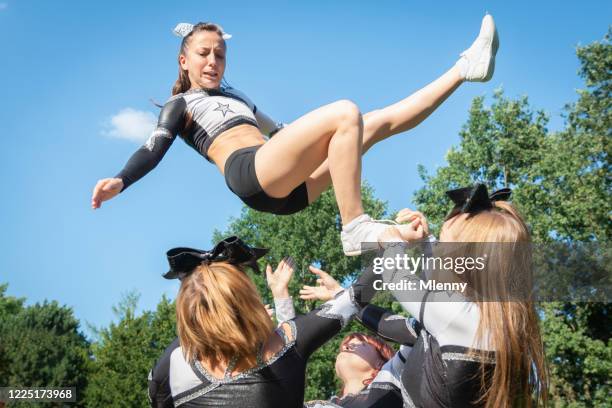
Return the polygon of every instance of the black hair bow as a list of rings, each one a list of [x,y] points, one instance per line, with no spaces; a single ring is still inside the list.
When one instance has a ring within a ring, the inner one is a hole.
[[[182,247],[173,248],[167,251],[167,258],[170,266],[170,270],[162,276],[167,279],[182,279],[189,275],[197,266],[204,262],[210,263],[224,261],[237,266],[247,266],[259,273],[260,270],[256,261],[267,253],[269,249],[251,247],[235,236],[231,236],[219,242],[212,250],[206,251],[197,249]]]
[[[447,217],[447,219],[451,218],[461,213],[465,213],[474,214],[480,211],[491,209],[494,201],[507,201],[510,197],[512,193],[511,189],[507,188],[500,189],[489,195],[485,184],[477,184],[474,186],[461,188],[447,191],[446,195],[452,200],[455,205]]]

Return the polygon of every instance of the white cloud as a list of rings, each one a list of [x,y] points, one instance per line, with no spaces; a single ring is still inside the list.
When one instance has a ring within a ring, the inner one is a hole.
[[[141,111],[130,108],[126,108],[110,118],[101,133],[105,136],[124,139],[140,143],[146,141],[156,126],[156,117],[153,113],[146,111]]]
[[[2,2],[1,4],[0,2],[0,11],[4,10],[8,8],[8,3],[6,3]]]

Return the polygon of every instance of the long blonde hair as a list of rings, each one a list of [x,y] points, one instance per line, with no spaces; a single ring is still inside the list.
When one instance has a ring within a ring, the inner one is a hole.
[[[234,357],[239,357],[249,368],[256,365],[257,355],[262,345],[273,332],[274,326],[263,304],[255,286],[248,276],[239,268],[226,262],[216,262],[198,266],[193,273],[183,279],[176,301],[177,329],[180,342],[186,358],[190,361],[203,359],[215,365],[221,362],[228,362]]]
[[[546,406],[548,376],[537,313],[529,290],[531,286],[531,241],[528,228],[517,210],[507,202],[495,201],[491,210],[479,212],[464,219],[455,237],[456,241],[475,244],[469,244],[466,252],[488,253],[486,273],[470,271],[460,276],[472,288],[471,299],[479,306],[480,318],[476,341],[486,341],[495,352],[495,365],[492,373],[486,374],[485,364],[481,365],[482,394],[476,402],[488,408],[523,406],[530,407],[541,402]],[[479,347],[477,352],[484,360],[486,352]],[[518,279],[521,287],[517,293],[516,286]]]

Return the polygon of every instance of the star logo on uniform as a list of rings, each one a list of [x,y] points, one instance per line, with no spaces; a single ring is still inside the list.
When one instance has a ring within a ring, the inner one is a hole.
[[[218,107],[213,110],[222,112],[223,116],[225,117],[228,112],[234,113],[236,113],[229,108],[229,104],[223,104],[217,101]]]

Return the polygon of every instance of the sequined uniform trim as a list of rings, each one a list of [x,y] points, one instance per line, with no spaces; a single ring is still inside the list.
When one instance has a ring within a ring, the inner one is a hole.
[[[485,357],[477,355],[468,354],[452,352],[445,352],[441,354],[443,360],[456,360],[460,361],[479,362],[490,364],[495,364],[496,362],[494,358]]]

